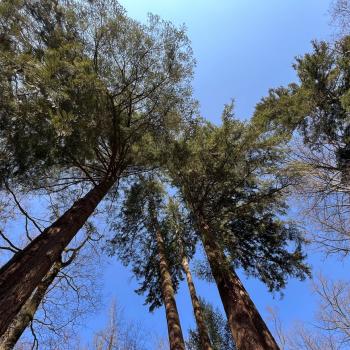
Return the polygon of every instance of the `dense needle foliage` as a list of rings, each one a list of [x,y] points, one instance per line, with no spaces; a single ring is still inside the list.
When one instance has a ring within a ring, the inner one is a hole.
[[[305,145],[315,152],[332,152],[335,160],[334,168],[345,169],[350,159],[349,153],[350,149],[350,128],[349,119],[350,97],[349,93],[350,83],[349,65],[350,61],[350,37],[346,36],[333,44],[325,42],[313,42],[313,51],[298,58],[294,65],[299,81],[288,86],[271,89],[268,96],[263,99],[257,106],[254,118],[269,130],[277,134],[285,133],[288,139],[292,137],[294,129],[299,131],[303,139]]]
[[[295,276],[302,279],[309,273],[308,268],[303,262],[305,256],[302,252],[303,235],[293,223],[282,219],[288,209],[285,200],[286,189],[295,180],[283,171],[284,152],[278,138],[268,137],[260,133],[256,125],[246,124],[235,119],[232,113],[232,106],[227,106],[224,112],[221,126],[216,126],[208,122],[198,123],[173,144],[173,151],[168,171],[174,185],[178,187],[184,202],[188,207],[197,226],[200,219],[204,219],[214,232],[219,243],[234,267],[242,267],[246,272],[259,278],[272,290],[284,287],[288,276]]]
[[[122,7],[115,1],[59,1],[45,0],[36,2],[19,1],[4,1],[0,4],[1,48],[0,54],[1,94],[0,108],[1,170],[2,176],[32,183],[38,188],[73,185],[80,182],[97,182],[106,176],[128,170],[127,174],[144,165],[147,155],[153,159],[153,154],[147,154],[147,148],[153,137],[157,137],[177,126],[181,118],[191,115],[193,109],[190,84],[193,62],[188,41],[183,29],[161,20],[156,16],[150,16],[147,24],[141,24],[127,17]],[[143,153],[138,152],[141,146]]]
[[[208,330],[213,350],[235,350],[236,348],[231,334],[229,328],[228,324],[224,317],[218,309],[214,309],[214,307],[203,299],[200,299],[200,303]],[[197,330],[189,329],[189,338],[187,344],[189,350],[201,350],[201,345],[198,332]]]
[[[132,266],[132,270],[137,279],[141,280],[140,285],[136,292],[140,294],[147,293],[146,303],[150,305],[150,311],[163,304],[157,240],[156,235],[158,229],[161,233],[164,241],[167,260],[175,291],[183,278],[181,265],[182,253],[191,256],[194,250],[194,242],[190,225],[181,213],[178,205],[172,198],[167,199],[165,190],[160,182],[155,179],[144,177],[133,183],[125,192],[125,198],[118,221],[112,224],[112,228],[115,232],[115,236],[110,243],[110,253],[117,254],[124,264]]]

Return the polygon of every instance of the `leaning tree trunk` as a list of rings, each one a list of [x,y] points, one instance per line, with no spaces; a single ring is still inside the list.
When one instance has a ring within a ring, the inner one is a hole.
[[[276,342],[237,275],[229,265],[225,255],[216,240],[215,236],[203,218],[198,218],[198,225],[201,233],[201,237],[214,279],[215,279],[233,337],[236,345],[239,350],[280,350]]]
[[[183,269],[185,272],[187,281],[191,299],[199,336],[200,341],[202,350],[212,350],[212,348],[210,340],[207,326],[204,319],[201,306],[197,295],[189,265],[187,258],[183,255],[182,264]]]
[[[44,278],[39,284],[32,296],[27,300],[21,309],[16,317],[5,332],[0,339],[0,350],[9,350],[13,349],[15,345],[25,330],[33,319],[35,314],[45,295],[48,289],[56,277],[62,266],[62,262],[57,262],[53,264],[51,269]]]
[[[8,263],[3,266],[0,270],[0,336],[5,332],[20,310],[55,262],[59,259],[63,251],[86,221],[114,183],[114,179],[109,179],[102,182],[89,191],[85,196],[74,203],[72,207],[68,210],[56,221],[51,226],[47,228],[38,236],[25,248],[13,256]]]
[[[166,256],[163,237],[161,233],[157,228],[156,234],[159,260],[160,266],[160,270],[162,285],[163,300],[166,312],[166,316],[168,328],[169,341],[170,345],[170,350],[185,350],[185,345],[183,336],[178,312],[174,295],[174,290]]]

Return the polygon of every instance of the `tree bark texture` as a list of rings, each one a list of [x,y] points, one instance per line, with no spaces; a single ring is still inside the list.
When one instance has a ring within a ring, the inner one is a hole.
[[[170,350],[185,350],[185,345],[181,327],[180,322],[179,316],[177,308],[174,294],[174,290],[166,256],[163,237],[161,233],[158,229],[156,233],[157,237],[157,242],[158,252],[160,267],[160,271],[162,283],[163,302],[165,307],[170,347]]]
[[[242,350],[280,350],[276,342],[255,306],[236,273],[229,265],[225,255],[218,243],[214,234],[203,218],[197,218],[203,244],[211,269],[214,278],[216,282],[229,324],[237,349]]]
[[[182,260],[182,267],[185,272],[190,295],[194,313],[198,331],[201,345],[201,349],[206,350],[212,350],[212,348],[210,340],[207,326],[204,319],[201,306],[197,295],[189,265],[187,258],[184,256]]]
[[[54,280],[60,270],[62,265],[61,262],[56,262],[38,286],[31,297],[28,299],[21,309],[16,317],[5,332],[0,339],[0,350],[9,350],[13,349],[15,345],[25,330],[33,319],[35,314],[43,299],[48,289]]]

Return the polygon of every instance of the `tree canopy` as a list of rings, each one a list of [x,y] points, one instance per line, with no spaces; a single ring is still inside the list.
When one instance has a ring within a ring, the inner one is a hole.
[[[348,118],[349,108],[349,72],[348,68],[350,60],[349,52],[350,42],[350,37],[346,36],[333,44],[323,41],[319,42],[313,41],[313,51],[297,58],[294,65],[299,81],[288,86],[271,89],[268,95],[257,105],[254,119],[263,123],[267,129],[277,132],[286,131],[288,136],[292,137],[294,129],[299,131],[306,146],[313,150],[320,151],[328,146],[333,152],[337,161],[336,166],[340,169],[347,165],[349,149],[349,122]]]
[[[150,312],[164,304],[171,350],[184,350],[185,346],[175,297],[182,280],[186,276],[198,331],[191,331],[188,346],[193,349],[279,350],[278,345],[236,272],[238,269],[264,283],[270,292],[282,290],[291,277],[302,280],[311,275],[305,252],[306,238],[302,224],[289,214],[290,195],[300,193],[314,204],[312,210],[324,213],[318,219],[327,234],[325,241],[332,248],[349,254],[350,247],[344,248],[350,237],[348,213],[350,168],[350,36],[345,36],[333,43],[313,41],[311,52],[297,58],[294,65],[298,81],[271,90],[257,105],[252,120],[244,121],[235,117],[233,102],[225,106],[220,123],[216,124],[199,116],[191,85],[195,62],[185,26],[177,26],[154,15],[149,15],[145,23],[130,18],[117,0],[2,0],[0,4],[0,193],[17,208],[7,212],[20,214],[24,219],[24,237],[18,246],[0,230],[1,249],[14,254],[0,270],[0,341],[14,329],[11,345],[15,343],[28,325],[32,328],[35,313],[43,318],[48,328],[65,328],[61,321],[52,316],[68,298],[58,288],[78,290],[88,257],[104,238],[102,251],[119,258],[123,264],[130,267],[139,284],[136,293],[144,295]],[[226,314],[227,321],[208,302],[199,302],[189,265],[200,244],[207,259],[206,273],[216,284]],[[102,217],[111,230],[109,239],[99,234],[90,220],[105,197],[111,200]],[[113,314],[110,327],[96,336],[96,347],[119,347],[114,338],[118,335]],[[37,218],[25,209],[32,205],[44,205],[42,218]],[[335,234],[336,247],[331,246],[329,232],[341,233],[341,239]],[[95,302],[93,297],[79,291],[77,297]],[[338,0],[337,7],[344,10],[346,2]],[[56,307],[46,307],[53,299]],[[25,206],[20,203],[22,198],[28,199]],[[92,250],[81,250],[86,245]]]
[[[194,251],[194,240],[190,225],[186,225],[183,220],[187,220],[181,214],[175,201],[170,198],[167,199],[165,189],[160,181],[152,178],[140,177],[125,191],[125,198],[122,205],[120,217],[112,219],[112,228],[115,233],[114,237],[110,242],[110,252],[117,255],[126,265],[131,264],[133,272],[137,279],[141,279],[140,288],[135,291],[140,294],[147,293],[146,303],[150,305],[151,311],[163,304],[162,287],[158,251],[158,245],[155,232],[160,229],[163,239],[168,263],[175,291],[183,278],[182,273],[181,261],[183,252],[191,257]],[[179,245],[179,239],[186,244]],[[157,218],[157,223],[153,222]]]
[[[172,157],[168,164],[168,174],[193,216],[200,215],[214,228],[216,237],[234,267],[241,267],[248,273],[260,278],[271,289],[278,289],[284,286],[288,275],[304,278],[308,273],[308,268],[303,262],[304,256],[302,249],[303,235],[293,222],[283,221],[282,217],[286,213],[285,190],[295,180],[282,171],[284,152],[280,145],[280,140],[272,137],[266,138],[255,126],[236,120],[232,113],[232,106],[227,106],[222,117],[222,126],[217,126],[207,122],[198,123],[173,144]],[[290,250],[294,243],[296,249]]]
[[[38,187],[48,185],[53,186],[74,184],[80,181],[97,182],[117,169],[133,171],[146,157],[146,146],[141,156],[137,145],[151,134],[169,133],[169,127],[176,125],[182,117],[191,115],[193,108],[190,83],[193,64],[192,52],[183,28],[177,28],[155,16],[150,16],[146,25],[129,18],[117,1],[46,1],[38,2],[16,1],[4,1],[1,5],[2,50],[0,55],[1,65],[1,142],[3,149],[3,172],[30,182],[34,179],[38,181]]]

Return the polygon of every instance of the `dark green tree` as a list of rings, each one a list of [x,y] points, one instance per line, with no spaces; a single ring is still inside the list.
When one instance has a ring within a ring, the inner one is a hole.
[[[349,94],[350,74],[348,69],[350,61],[350,37],[345,37],[333,45],[326,42],[313,42],[313,52],[297,58],[294,67],[299,79],[299,83],[293,83],[288,86],[270,90],[269,95],[257,105],[254,118],[255,122],[263,124],[270,131],[283,132],[291,138],[295,130],[299,131],[303,139],[304,144],[313,150],[322,150],[325,146],[329,146],[335,157],[339,170],[345,169],[347,164],[350,144],[350,127],[348,121],[348,117],[350,102]]]
[[[198,340],[200,344],[200,348],[203,350],[212,350],[212,347],[207,325],[206,325],[201,304],[197,294],[190,267],[188,258],[193,256],[196,243],[197,237],[193,228],[193,223],[184,207],[175,197],[171,197],[168,202],[167,209],[167,219],[172,230],[176,244],[173,249],[175,248],[177,256],[181,262],[182,269],[185,275],[190,295],[194,315],[196,322],[198,333]]]
[[[290,149],[291,159],[290,168],[300,175],[300,186],[296,189],[301,190],[303,198],[310,201],[310,216],[314,218],[326,234],[320,237],[314,237],[330,252],[341,252],[347,254],[349,250],[349,233],[348,205],[350,198],[350,125],[349,121],[350,101],[350,37],[346,36],[334,43],[320,42],[313,42],[313,51],[297,58],[294,66],[299,80],[286,87],[271,89],[268,96],[263,99],[256,107],[254,118],[254,124],[265,129],[267,134],[283,135],[285,143],[290,142]]]
[[[195,125],[173,144],[173,151],[168,166],[169,175],[189,210],[207,256],[211,270],[219,291],[235,342],[239,349],[279,349],[276,343],[235,272],[236,268],[241,267],[250,275],[260,278],[271,290],[283,288],[290,275],[302,279],[310,272],[303,262],[304,257],[301,246],[303,239],[301,233],[293,224],[282,220],[286,208],[284,193],[293,179],[283,175],[283,151],[279,146],[278,138],[268,137],[256,128],[234,119],[231,105],[224,110],[222,126],[218,126],[205,122]]]
[[[116,234],[111,243],[112,253],[116,253],[123,263],[127,265],[131,264],[133,272],[137,279],[141,280],[140,287],[135,291],[139,294],[147,293],[146,304],[150,304],[150,312],[161,305],[165,307],[170,347],[172,349],[185,349],[181,327],[175,299],[175,293],[182,278],[181,263],[176,248],[177,242],[172,221],[167,212],[167,205],[164,201],[165,193],[160,182],[152,178],[142,178],[131,185],[125,194],[120,221],[111,225]]]
[[[234,350],[236,349],[228,323],[218,309],[214,309],[214,307],[203,299],[199,299],[200,304],[208,330],[209,330],[209,335],[212,345],[212,350]],[[187,344],[189,350],[202,350],[202,348],[200,340],[200,336],[198,330],[189,329],[189,338]]]
[[[90,190],[56,221],[0,269],[0,335],[4,332],[19,310],[53,265],[60,257],[62,252],[108,192],[116,188],[120,178],[156,165],[156,145],[160,145],[162,137],[171,133],[181,121],[180,116],[190,115],[193,109],[190,84],[193,62],[187,38],[183,29],[179,29],[155,16],[150,16],[148,23],[144,25],[130,19],[116,1],[76,1],[44,0],[32,2],[20,1],[2,1],[0,5],[0,65],[1,83],[0,112],[1,184],[5,181],[20,191],[30,191],[34,194],[50,191],[57,191],[83,184]]]

